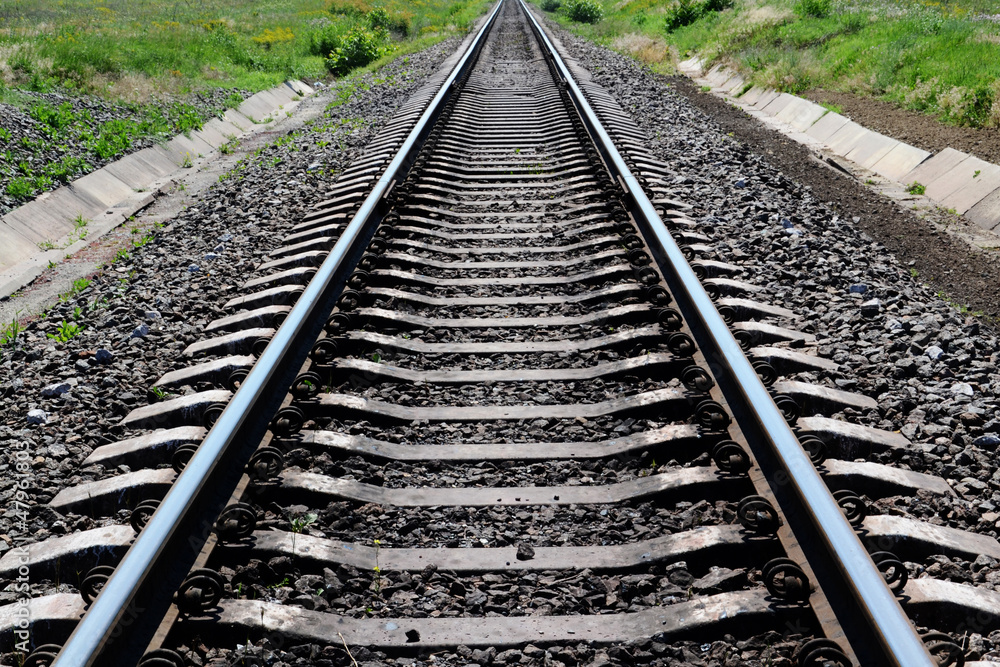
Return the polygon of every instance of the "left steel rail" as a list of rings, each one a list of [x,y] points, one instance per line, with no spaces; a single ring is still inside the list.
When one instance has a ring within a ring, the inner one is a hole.
[[[396,183],[401,183],[460,82],[470,72],[503,2],[494,7],[476,35],[380,177],[240,387],[205,438],[53,662],[53,667],[125,666],[137,664],[170,605],[174,592],[186,575],[211,532],[214,521],[238,483],[247,461],[266,431],[307,354],[386,211],[387,197]]]

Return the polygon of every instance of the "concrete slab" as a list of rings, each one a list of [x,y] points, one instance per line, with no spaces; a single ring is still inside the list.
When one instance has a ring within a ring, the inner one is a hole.
[[[767,90],[761,94],[757,101],[752,105],[757,109],[763,109],[781,94],[776,91],[772,90]]]
[[[727,83],[726,90],[727,94],[732,97],[736,97],[747,88],[747,83],[742,76],[737,75]]]
[[[255,125],[254,121],[249,118],[245,115],[234,109],[229,109],[223,114],[223,118],[229,123],[240,129],[241,131],[246,132]]]
[[[844,156],[859,143],[866,135],[871,133],[871,131],[852,121],[848,121],[848,123],[841,127],[838,131],[834,133],[824,142],[831,151],[838,155]]]
[[[228,139],[237,137],[242,134],[242,130],[229,122],[216,118],[212,118],[205,124],[204,128],[212,128],[213,130],[218,132]]]
[[[170,144],[166,142],[154,146],[147,150],[154,152],[158,160],[163,160],[168,161],[173,167],[171,174],[183,163],[185,154],[180,145],[176,144]]]
[[[767,104],[763,106],[759,105],[758,106],[764,113],[774,117],[789,105],[795,103],[798,98],[792,95],[785,93],[780,93],[777,97],[773,99]]]
[[[40,249],[37,243],[23,236],[18,230],[11,227],[4,220],[0,219],[0,237],[3,241],[0,245],[0,272],[4,269],[15,265],[38,253]]]
[[[222,132],[207,123],[201,129],[192,133],[192,137],[198,138],[208,144],[214,149],[230,141]]]
[[[176,165],[170,160],[165,151],[161,150],[158,146],[154,146],[139,151],[133,155],[141,160],[144,165],[146,165],[149,170],[157,173],[159,177],[167,176],[173,173],[176,169]]]
[[[952,181],[962,184],[950,194],[939,200],[944,207],[955,210],[958,214],[963,214],[978,203],[989,194],[1000,189],[1000,166],[973,157],[963,162],[949,175]],[[940,179],[933,184],[937,185],[942,180]]]
[[[850,122],[847,118],[834,112],[828,112],[807,129],[805,133],[811,137],[821,142],[825,142],[834,134]]]
[[[749,105],[754,105],[766,91],[768,90],[758,86],[752,86],[749,90],[739,97],[740,101]]]
[[[902,182],[903,176],[927,159],[931,154],[927,151],[900,142],[884,156],[870,167],[871,171],[890,179]]]
[[[214,150],[210,145],[201,140],[196,137],[189,138],[183,135],[178,135],[169,141],[164,145],[171,153],[178,156],[176,163],[178,166],[182,166],[189,162],[197,160],[200,155],[208,154]]]
[[[738,74],[731,72],[726,72],[727,75],[722,83],[717,87],[721,90],[728,93],[728,92],[733,86],[741,84],[743,80]]]
[[[864,137],[861,142],[845,155],[847,159],[867,169],[879,161],[901,142],[876,132],[872,132]]]
[[[300,97],[290,88],[283,85],[267,90],[269,91],[264,91],[273,96],[279,101],[279,105],[287,104],[298,99]]]
[[[724,76],[722,65],[715,65],[702,77],[715,87],[723,81],[720,77]]]
[[[681,71],[694,76],[699,76],[703,69],[701,59],[697,57],[693,57],[685,61],[679,63],[678,67]]]
[[[169,162],[171,170],[165,173],[158,168],[151,165],[137,152],[108,165],[104,169],[116,178],[135,190],[146,188],[155,180],[174,170],[176,166]]]
[[[85,192],[73,191],[68,187],[63,187],[54,191],[41,195],[33,201],[10,212],[3,217],[4,222],[36,245],[48,242],[54,242],[72,231],[74,227],[73,219],[79,216],[89,219],[105,210],[104,203],[93,199]]]
[[[282,84],[291,89],[295,95],[302,96],[309,96],[315,92],[313,88],[300,80],[293,79],[286,81]]]
[[[290,103],[291,101],[291,96],[285,96],[276,94],[270,90],[266,90],[255,94],[270,107],[272,117],[279,111],[281,107]]]
[[[120,159],[104,168],[108,173],[134,190],[143,189],[159,177],[158,174],[151,173],[136,153]]]
[[[244,101],[237,109],[237,111],[253,121],[259,123],[271,116],[275,109],[275,105],[264,99],[259,93]]]
[[[962,162],[970,158],[969,154],[950,148],[946,148],[923,162],[909,172],[905,174],[901,180],[906,184],[910,184],[916,182],[927,186],[933,181],[947,174]]]
[[[786,123],[798,131],[804,132],[825,114],[827,110],[820,106],[808,100],[802,99],[799,99],[785,107],[782,111],[775,115],[776,119]]]
[[[132,194],[134,189],[105,169],[100,169],[76,180],[68,186],[74,193],[82,193],[102,203],[105,207],[109,207]]]
[[[984,229],[992,230],[1000,232],[1000,190],[996,190],[989,194],[968,210],[964,215],[968,218]]]

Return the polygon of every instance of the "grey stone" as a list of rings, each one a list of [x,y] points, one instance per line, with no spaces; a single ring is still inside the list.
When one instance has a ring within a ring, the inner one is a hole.
[[[950,389],[953,394],[957,395],[974,396],[974,391],[972,386],[967,383],[959,382],[961,383],[955,383]]]
[[[147,324],[143,323],[134,329],[131,334],[130,338],[145,338],[149,334],[150,330]]]
[[[881,310],[881,303],[879,299],[872,299],[861,304],[861,313],[863,316],[870,317],[878,315]]]
[[[27,414],[27,422],[30,424],[44,424],[48,422],[49,414],[43,410],[39,409],[32,409]]]
[[[996,450],[1000,444],[1000,436],[993,434],[987,434],[976,438],[972,442],[972,446],[989,450]]]
[[[108,350],[104,348],[97,348],[94,358],[97,363],[102,364],[106,364],[111,363],[114,359],[114,354]]]
[[[48,385],[42,389],[42,395],[46,397],[57,397],[71,390],[71,385],[67,382],[59,382]]]
[[[944,350],[936,345],[932,345],[925,350],[924,353],[926,356],[933,360],[937,360],[944,354]]]

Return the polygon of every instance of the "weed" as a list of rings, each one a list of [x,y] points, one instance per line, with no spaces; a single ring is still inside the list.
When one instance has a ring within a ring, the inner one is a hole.
[[[45,240],[38,243],[38,247],[43,250],[51,250],[56,248],[55,244],[49,240]]]
[[[161,387],[153,385],[155,386],[150,387],[149,392],[157,401],[161,401],[166,399],[170,394],[161,388]]]
[[[303,529],[311,525],[317,521],[319,515],[312,513],[305,513],[292,518],[290,522],[291,524],[291,531],[294,533],[301,533]]]
[[[186,168],[191,168],[193,165],[191,158],[190,153],[186,152],[182,161],[181,167]]]
[[[908,186],[907,185],[906,191],[911,194],[917,195],[921,195],[925,194],[926,190],[926,186],[915,181]]]
[[[373,588],[376,595],[381,595],[382,585],[381,570],[379,562],[379,558],[381,542],[377,539],[374,539],[375,565],[373,569],[374,576],[373,583]]]
[[[917,269],[910,267],[909,269],[909,273],[911,277],[915,279],[919,277],[919,273]]]
[[[973,179],[977,178],[981,173],[981,170],[976,169],[973,175]]]
[[[18,336],[23,330],[23,329],[17,317],[20,313],[19,310],[12,319],[10,324],[0,328],[0,346],[13,346]]]
[[[67,342],[82,332],[82,327],[74,323],[62,320],[58,326],[58,332],[54,334],[47,334],[48,338],[61,342]]]
[[[595,0],[567,0],[563,7],[567,15],[571,20],[584,23],[593,24],[599,22],[603,17],[604,11],[601,5]]]
[[[541,7],[544,11],[549,12],[555,12],[560,8],[561,4],[561,0],[542,0]]]
[[[54,269],[57,265],[54,261],[50,260],[48,262],[47,268],[50,269]]]
[[[798,0],[794,6],[795,13],[802,17],[824,18],[830,14],[832,4],[831,0]]]
[[[138,239],[132,239],[132,246],[137,249],[142,247],[154,240],[155,236],[152,233],[144,235]]]
[[[373,29],[359,25],[351,29],[343,38],[338,46],[331,51],[325,62],[327,69],[335,75],[342,76],[351,70],[371,63],[389,52],[388,39],[388,32],[383,29]]]
[[[238,139],[234,136],[229,136],[228,141],[220,146],[219,149],[222,154],[231,154],[239,147],[239,143]]]
[[[700,88],[701,92],[702,92],[706,93],[711,91],[711,87],[707,85],[702,85]]]

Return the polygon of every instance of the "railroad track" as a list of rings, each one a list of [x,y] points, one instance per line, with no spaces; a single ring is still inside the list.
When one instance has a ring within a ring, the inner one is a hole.
[[[8,650],[31,638],[31,665],[369,664],[399,655],[432,664],[668,664],[939,665],[963,663],[962,633],[995,628],[1000,596],[989,590],[932,578],[908,579],[907,563],[935,555],[1000,558],[996,539],[902,516],[868,514],[871,499],[955,494],[943,479],[862,458],[908,450],[904,436],[830,417],[875,407],[868,397],[787,378],[801,372],[836,373],[836,364],[812,353],[811,335],[795,330],[795,312],[757,300],[759,289],[733,277],[740,269],[714,254],[712,229],[698,225],[670,195],[671,171],[645,148],[646,139],[611,97],[565,60],[529,12],[516,0],[503,0],[425,88],[421,89],[263,265],[158,386],[188,394],[134,410],[122,421],[133,437],[96,448],[86,462],[107,469],[104,479],[61,490],[50,507],[103,520],[100,527],[44,541],[0,558],[4,577],[70,581],[79,593],[54,592],[0,607],[0,635]]]

